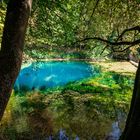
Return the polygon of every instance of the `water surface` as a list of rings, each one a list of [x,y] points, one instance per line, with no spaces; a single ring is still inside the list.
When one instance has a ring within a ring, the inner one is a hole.
[[[19,75],[17,79],[15,84],[15,88],[16,90],[20,90],[24,88],[31,90],[38,89],[43,89],[55,87],[60,86],[62,86],[70,82],[77,81],[86,78],[90,77],[96,74],[97,72],[93,66],[87,63],[81,62],[68,62],[64,61],[66,62],[35,62],[26,67],[22,68]]]

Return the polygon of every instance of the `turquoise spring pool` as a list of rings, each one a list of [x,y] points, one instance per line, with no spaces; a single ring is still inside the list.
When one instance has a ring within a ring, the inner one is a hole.
[[[88,63],[82,62],[71,62],[61,61],[59,62],[34,62],[23,68],[22,68],[16,81],[14,87],[15,90],[21,90],[27,88],[25,89],[31,90],[38,89],[38,90],[55,87],[62,86],[70,82],[78,81],[83,79],[88,78],[97,74],[98,73],[97,68],[96,68],[92,65]]]

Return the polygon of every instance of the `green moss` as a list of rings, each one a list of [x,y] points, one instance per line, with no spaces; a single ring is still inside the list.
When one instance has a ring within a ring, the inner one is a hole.
[[[105,72],[93,77],[77,82],[70,83],[62,88],[57,88],[50,91],[36,92],[24,92],[19,94],[17,93],[12,95],[4,117],[2,123],[3,124],[0,130],[0,135],[13,139],[19,138],[20,139],[25,138],[28,136],[30,139],[35,138],[36,134],[35,132],[39,132],[37,138],[43,139],[47,135],[51,134],[56,135],[58,131],[62,128],[66,130],[67,134],[74,138],[77,134],[81,139],[91,138],[93,134],[98,139],[103,139],[105,134],[111,130],[111,123],[121,118],[119,122],[122,130],[123,129],[129,108],[132,92],[133,83],[134,77],[130,77],[110,72]]]

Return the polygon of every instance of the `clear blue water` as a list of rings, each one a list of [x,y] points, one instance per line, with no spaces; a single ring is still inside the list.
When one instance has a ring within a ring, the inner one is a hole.
[[[51,88],[53,87],[62,86],[70,82],[77,81],[86,78],[90,77],[96,74],[97,72],[93,66],[87,63],[81,62],[35,62],[22,69],[21,70],[19,75],[16,81],[14,88],[17,90],[21,90],[24,88],[29,89],[27,90],[42,89]]]

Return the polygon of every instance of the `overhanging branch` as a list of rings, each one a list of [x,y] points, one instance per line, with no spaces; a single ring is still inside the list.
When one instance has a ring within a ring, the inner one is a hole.
[[[123,37],[126,32],[132,31],[136,31],[140,32],[140,26],[136,26],[128,29],[125,29],[119,36],[117,39],[117,41]]]
[[[131,46],[131,47],[136,45],[140,43],[140,39],[135,40],[131,41],[120,41],[118,40],[122,39],[126,32],[133,31],[138,31],[140,34],[140,26],[136,26],[131,28],[126,29],[118,36],[117,40],[113,42],[114,41],[109,41],[109,40],[98,37],[87,37],[81,40],[79,40],[73,43],[72,45],[74,45],[78,43],[90,40],[97,40],[110,45],[115,46],[119,46],[126,45]]]
[[[81,42],[87,41],[90,40],[96,40],[109,44],[114,46],[125,45],[134,45],[132,46],[139,44],[140,43],[140,39],[133,41],[124,41],[116,42],[112,42],[108,40],[98,37],[88,37],[86,38],[85,38],[81,40],[76,42],[76,43]],[[75,43],[74,42],[74,44],[75,44]]]

